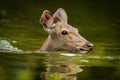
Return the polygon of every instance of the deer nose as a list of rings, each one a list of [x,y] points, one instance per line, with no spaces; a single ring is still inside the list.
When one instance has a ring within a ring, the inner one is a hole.
[[[85,46],[87,46],[87,49],[88,47],[90,51],[92,51],[94,46],[93,44],[89,43]]]

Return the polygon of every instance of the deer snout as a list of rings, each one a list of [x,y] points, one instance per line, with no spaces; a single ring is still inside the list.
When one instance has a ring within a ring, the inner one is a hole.
[[[91,43],[90,43],[86,44],[86,45],[90,52],[91,51],[92,51],[94,47],[95,46]]]
[[[85,44],[84,45],[84,46],[79,48],[79,49],[81,53],[88,53],[88,52],[93,50],[94,46],[92,43],[87,43]]]

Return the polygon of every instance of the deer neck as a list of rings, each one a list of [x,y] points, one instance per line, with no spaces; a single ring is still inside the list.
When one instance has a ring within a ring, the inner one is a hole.
[[[57,40],[56,42],[56,36],[54,35],[49,34],[48,38],[47,38],[43,44],[40,49],[40,51],[53,51],[54,50],[55,51],[56,50],[58,45],[56,44]]]

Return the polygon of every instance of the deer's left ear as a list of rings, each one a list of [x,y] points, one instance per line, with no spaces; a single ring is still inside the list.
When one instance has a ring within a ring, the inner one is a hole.
[[[44,29],[49,32],[50,30],[51,32],[54,26],[53,25],[53,18],[51,14],[48,10],[45,10],[42,15],[39,22],[42,24]]]
[[[54,18],[54,22],[61,21],[65,22],[66,24],[67,22],[67,18],[68,20],[67,15],[64,9],[60,8],[54,13],[53,18]]]

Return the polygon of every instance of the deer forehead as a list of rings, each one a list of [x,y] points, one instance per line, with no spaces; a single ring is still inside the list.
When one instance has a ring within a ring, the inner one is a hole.
[[[71,26],[71,25],[63,23],[57,23],[52,25],[57,26],[55,27],[59,29],[59,31],[65,30],[71,32],[78,33],[78,29],[74,27]],[[58,26],[59,26],[59,27],[58,28]]]
[[[61,31],[65,30],[69,32],[70,33],[78,34],[78,29],[73,27],[69,25],[70,26],[64,27],[63,26],[61,30],[63,30]]]

